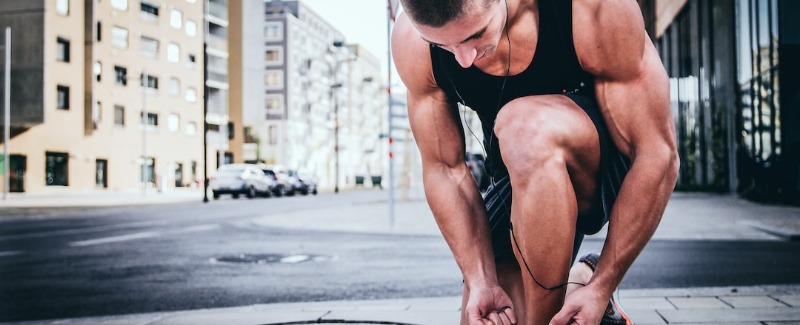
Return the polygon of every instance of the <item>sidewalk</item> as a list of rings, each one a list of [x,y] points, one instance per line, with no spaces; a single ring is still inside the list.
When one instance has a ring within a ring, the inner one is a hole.
[[[426,324],[437,325],[458,324],[460,303],[460,297],[382,300],[314,302],[283,304],[267,304],[239,307],[61,320],[14,323],[19,324],[223,324],[229,325],[280,324]],[[800,325],[800,284],[773,286],[620,290],[619,299],[636,324],[765,324]],[[669,203],[661,224],[654,238],[665,240],[797,240],[800,236],[800,207],[765,205],[747,201],[732,195],[719,195],[699,193],[675,193]],[[375,199],[333,210],[305,210],[249,220],[254,226],[332,231],[424,235],[441,235],[427,206],[421,195],[412,195],[412,200],[396,203],[395,221],[390,222],[385,191],[374,191]],[[190,197],[187,191],[185,199],[201,197],[196,193]],[[606,231],[601,231],[596,237],[604,238]],[[181,197],[177,194],[171,197],[177,201]]]
[[[12,208],[72,207],[96,207],[171,203],[195,201],[200,202],[204,196],[201,188],[173,188],[160,192],[154,188],[149,188],[145,191],[140,190],[94,190],[78,191],[55,188],[51,188],[47,192],[34,194],[26,193],[9,193],[9,200],[3,200],[0,196],[0,209],[7,207]]]

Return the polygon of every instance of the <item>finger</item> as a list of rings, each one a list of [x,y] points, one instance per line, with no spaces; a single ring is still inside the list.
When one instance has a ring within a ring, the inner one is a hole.
[[[512,325],[514,324],[510,319],[508,315],[505,311],[499,311],[497,312],[499,320],[501,321],[500,324],[507,325]]]
[[[516,315],[513,308],[511,307],[506,308],[504,307],[498,312],[501,314],[506,316],[511,324],[517,324],[517,320]]]
[[[487,317],[489,320],[488,324],[497,325],[499,325],[506,324],[502,322],[498,313],[494,312],[490,312],[490,313]]]

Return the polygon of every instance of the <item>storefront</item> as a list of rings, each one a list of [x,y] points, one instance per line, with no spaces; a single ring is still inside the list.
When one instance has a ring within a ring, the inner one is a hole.
[[[656,44],[670,77],[672,110],[678,133],[679,152],[682,164],[677,189],[725,192],[734,191],[752,199],[800,203],[800,159],[800,129],[798,90],[798,64],[786,58],[798,58],[798,24],[788,17],[793,13],[800,13],[800,3],[788,0],[733,0],[709,1],[691,0],[686,2],[666,29],[657,37]]]

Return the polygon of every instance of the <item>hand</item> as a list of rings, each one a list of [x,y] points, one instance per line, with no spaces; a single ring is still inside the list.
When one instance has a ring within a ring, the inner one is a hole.
[[[470,288],[470,293],[466,307],[465,313],[469,325],[513,325],[517,323],[516,317],[513,304],[509,296],[498,286],[488,286],[486,287],[474,287]]]
[[[568,325],[572,324],[591,325],[596,325],[600,323],[610,298],[605,296],[591,286],[585,286],[574,290],[571,294],[567,296],[561,310],[550,321],[549,325]]]

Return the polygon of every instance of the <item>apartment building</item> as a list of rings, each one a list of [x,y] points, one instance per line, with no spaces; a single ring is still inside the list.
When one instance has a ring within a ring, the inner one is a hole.
[[[357,173],[382,172],[387,150],[378,145],[379,133],[386,128],[386,107],[379,61],[361,46],[345,44],[345,36],[300,1],[265,1],[260,3],[236,0],[232,0],[230,7],[232,20],[238,23],[231,27],[230,43],[231,99],[230,116],[233,124],[242,123],[243,143],[230,146],[235,153],[241,145],[242,161],[285,165],[290,168],[306,169],[318,176],[320,187],[351,186]]]
[[[133,189],[157,186],[164,188],[196,185],[203,174],[203,63],[204,5],[202,0],[5,0],[0,3],[0,26],[11,26],[13,30],[11,100],[12,104],[11,125],[13,132],[10,144],[11,191],[35,193],[66,190],[111,189]]]

